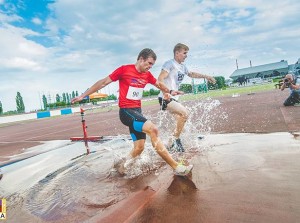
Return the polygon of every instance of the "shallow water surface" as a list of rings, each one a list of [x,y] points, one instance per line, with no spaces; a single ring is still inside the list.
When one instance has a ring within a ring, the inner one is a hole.
[[[132,222],[148,221],[157,222],[166,222],[181,218],[183,222],[193,222],[200,217],[206,220],[213,218],[212,211],[216,208],[224,208],[222,204],[226,203],[231,207],[239,207],[238,200],[243,204],[240,208],[253,208],[253,203],[258,202],[262,205],[272,201],[276,190],[275,200],[281,195],[281,202],[288,202],[292,207],[299,193],[300,180],[298,172],[300,153],[300,140],[289,133],[275,133],[271,134],[240,134],[206,135],[204,139],[200,140],[196,148],[192,148],[184,155],[194,166],[193,175],[188,179],[172,176],[171,171],[152,149],[151,144],[147,141],[145,151],[139,159],[135,160],[126,176],[120,176],[113,167],[115,162],[126,156],[131,148],[133,142],[124,136],[109,139],[101,143],[90,143],[91,153],[87,156],[82,142],[72,143],[61,142],[61,147],[55,143],[55,150],[50,146],[40,154],[12,164],[2,167],[3,178],[0,182],[0,190],[1,196],[7,199],[7,213],[11,222],[83,222],[95,216],[100,216],[108,207],[112,207],[125,199],[134,192],[143,190],[167,171],[168,178],[160,179],[162,186],[152,189],[156,191],[155,198],[136,215],[132,218]],[[188,218],[180,215],[182,208],[189,210]],[[283,205],[279,204],[273,208],[281,209]],[[222,217],[223,212],[214,216]],[[300,209],[298,204],[293,210]],[[172,154],[177,159],[179,154]],[[245,215],[243,209],[241,213]]]

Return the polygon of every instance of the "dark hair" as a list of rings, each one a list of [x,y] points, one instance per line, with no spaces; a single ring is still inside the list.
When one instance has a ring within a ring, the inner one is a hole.
[[[189,47],[186,45],[181,43],[177,43],[179,44],[176,44],[173,50],[174,55],[176,54],[174,53],[183,49],[185,50],[189,50]]]
[[[146,48],[142,50],[139,54],[137,60],[140,60],[138,59],[143,58],[145,60],[149,58],[150,57],[154,59],[155,61],[157,58],[157,57],[155,53],[152,49],[148,48]]]

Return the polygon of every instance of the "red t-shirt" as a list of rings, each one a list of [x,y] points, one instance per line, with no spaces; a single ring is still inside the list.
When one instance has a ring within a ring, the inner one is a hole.
[[[122,108],[140,108],[141,106],[141,102],[143,91],[144,86],[149,83],[153,85],[158,81],[154,77],[149,71],[147,72],[141,73],[137,71],[134,64],[130,64],[132,65],[124,65],[116,69],[113,73],[109,75],[112,81],[116,81],[119,80],[119,107]]]

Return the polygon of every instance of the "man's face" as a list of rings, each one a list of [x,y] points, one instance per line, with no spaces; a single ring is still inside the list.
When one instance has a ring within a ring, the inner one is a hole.
[[[287,74],[285,78],[289,80],[289,82],[292,82],[293,80],[293,76],[291,74]]]
[[[155,63],[155,61],[152,57],[148,57],[148,58],[144,60],[144,59],[141,58],[140,67],[141,72],[146,72],[150,70]]]
[[[180,63],[185,61],[185,60],[187,57],[188,50],[182,49],[180,51],[176,51],[176,55],[177,59]]]

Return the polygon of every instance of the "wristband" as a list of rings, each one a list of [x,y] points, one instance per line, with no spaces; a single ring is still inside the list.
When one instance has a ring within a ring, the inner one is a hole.
[[[169,93],[172,94],[172,91],[174,90],[170,90]]]

